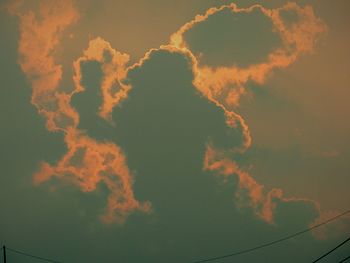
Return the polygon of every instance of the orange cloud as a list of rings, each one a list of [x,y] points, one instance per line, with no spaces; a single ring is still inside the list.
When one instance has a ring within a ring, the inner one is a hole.
[[[223,5],[217,8],[211,8],[203,15],[198,15],[191,21],[182,26],[178,31],[171,35],[170,40],[170,44],[177,48],[191,50],[191,48],[186,42],[184,38],[184,34],[199,23],[209,19],[214,14],[227,9],[234,13],[250,13],[255,10],[259,11],[268,18],[271,19],[273,26],[272,30],[277,32],[281,38],[282,46],[271,52],[267,57],[267,61],[257,64],[251,65],[245,68],[241,68],[237,66],[212,68],[210,65],[197,66],[194,83],[197,88],[205,94],[209,94],[220,101],[224,101],[229,106],[237,106],[239,102],[239,96],[245,93],[242,89],[246,83],[250,80],[260,84],[264,83],[267,77],[274,69],[287,67],[294,62],[300,55],[312,52],[315,44],[318,39],[327,29],[324,23],[314,15],[313,10],[309,5],[303,8],[294,3],[289,3],[282,7],[275,9],[267,9],[260,5],[254,5],[248,8],[238,8],[236,4]],[[293,12],[297,14],[298,20],[291,25],[286,25],[281,15],[282,12]],[[220,97],[228,85],[231,85],[231,92],[224,98]],[[235,94],[231,94],[234,87]]]
[[[20,11],[21,7],[22,1],[18,1],[9,8],[10,12],[18,16],[20,25],[20,36],[18,49],[19,55],[19,63],[23,71],[32,85],[32,103],[38,109],[39,113],[46,117],[47,121],[47,128],[51,131],[64,131],[66,127],[73,126],[78,122],[78,114],[69,106],[69,97],[59,91],[58,87],[62,77],[62,67],[56,64],[54,59],[53,54],[59,42],[60,37],[66,28],[77,20],[79,16],[74,7],[72,1],[67,0],[58,2],[50,1],[41,1],[37,14],[32,10],[25,12]]]
[[[122,80],[126,78],[126,64],[129,60],[129,55],[120,53],[112,48],[108,42],[99,37],[89,41],[89,47],[84,52],[83,56],[74,62],[75,75],[74,78],[75,85],[78,92],[84,91],[84,87],[81,86],[81,71],[80,66],[82,62],[89,61],[97,61],[102,64],[103,78],[101,86],[101,90],[103,99],[103,103],[100,108],[99,115],[106,120],[111,121],[111,115],[112,109],[124,99],[127,97],[127,94],[131,87],[128,85],[123,84]]]
[[[19,62],[22,70],[32,84],[32,103],[47,120],[46,124],[48,131],[60,131],[64,133],[64,139],[67,146],[67,153],[54,165],[43,162],[40,169],[34,176],[34,182],[38,184],[48,181],[53,176],[70,182],[78,187],[84,192],[94,191],[100,183],[104,183],[110,191],[105,214],[101,216],[102,222],[110,223],[115,221],[122,222],[133,211],[149,212],[152,208],[148,202],[141,203],[135,199],[132,188],[133,180],[123,152],[118,146],[110,142],[98,142],[78,129],[79,114],[71,105],[71,97],[85,90],[80,81],[82,80],[81,63],[88,61],[100,62],[103,75],[101,90],[103,101],[98,113],[100,117],[110,122],[113,108],[126,98],[131,87],[124,82],[129,70],[142,65],[150,56],[151,52],[159,49],[182,53],[191,63],[194,77],[193,84],[205,97],[223,110],[226,118],[226,124],[234,130],[239,124],[243,134],[243,141],[241,147],[228,150],[242,154],[253,144],[249,128],[243,117],[233,110],[239,105],[240,98],[246,93],[245,86],[250,80],[262,85],[274,69],[287,67],[298,59],[300,55],[312,52],[316,41],[326,30],[326,26],[315,16],[311,7],[302,8],[292,2],[279,9],[267,9],[259,5],[254,5],[248,8],[239,8],[234,4],[209,9],[204,15],[198,15],[191,21],[185,24],[170,37],[170,43],[148,51],[140,61],[128,67],[129,55],[114,50],[109,43],[101,38],[90,40],[88,47],[73,64],[74,72],[74,87],[70,92],[59,87],[63,72],[61,65],[56,64],[54,52],[65,29],[80,17],[71,0],[63,1],[41,1],[39,12],[30,11],[20,12],[21,2],[17,2],[9,8],[10,12],[17,15],[20,21]],[[229,9],[234,13],[244,12],[249,13],[257,9],[272,21],[274,30],[280,35],[282,45],[267,56],[267,61],[242,68],[236,66],[215,68],[208,65],[200,65],[200,58],[195,56],[184,38],[184,34],[193,27],[225,9]],[[273,223],[276,200],[286,202],[299,201],[312,202],[318,209],[318,204],[311,200],[295,198],[284,198],[282,189],[273,189],[268,192],[248,173],[244,171],[232,160],[226,157],[227,152],[208,146],[204,160],[204,169],[218,172],[226,177],[236,173],[239,179],[239,189],[235,196],[240,205],[244,205],[246,200],[258,216],[267,222]],[[288,26],[282,19],[281,12],[293,12],[297,14],[298,20]]]
[[[235,149],[243,152],[250,147],[252,140],[249,131],[249,127],[241,116],[230,109],[237,107],[241,96],[245,94],[245,86],[248,81],[253,81],[259,84],[263,84],[274,69],[287,67],[294,62],[300,55],[312,52],[315,44],[319,37],[325,32],[327,28],[323,22],[315,16],[311,7],[307,6],[303,8],[294,3],[289,3],[280,8],[274,9],[267,9],[260,5],[254,5],[248,8],[239,8],[234,3],[208,9],[204,15],[198,15],[191,21],[183,25],[178,31],[171,35],[170,40],[170,44],[179,49],[191,54],[193,62],[194,86],[210,100],[223,109],[227,118],[227,124],[234,128],[238,122],[243,129],[244,141],[241,149]],[[270,29],[279,33],[283,45],[267,55],[267,61],[257,64],[253,64],[245,68],[241,68],[235,65],[230,67],[218,67],[214,68],[209,65],[199,65],[200,58],[195,57],[184,37],[185,33],[198,24],[207,20],[213,15],[227,9],[231,10],[234,13],[250,13],[255,10],[258,10],[272,21],[274,28]],[[298,20],[291,25],[286,25],[281,16],[281,12],[293,12],[297,14]]]
[[[274,213],[278,202],[305,202],[310,203],[314,206],[316,210],[320,210],[318,203],[310,199],[290,197],[284,197],[282,189],[274,188],[267,192],[264,188],[264,185],[258,183],[250,174],[239,167],[236,162],[224,156],[226,154],[215,149],[210,145],[208,145],[205,156],[203,168],[209,171],[213,171],[225,177],[236,175],[239,181],[239,188],[236,194],[236,202],[239,207],[242,207],[247,205],[253,208],[255,214],[268,223],[274,223]]]
[[[226,156],[225,152],[214,149],[212,145],[207,145],[203,166],[204,170],[212,171],[223,177],[227,181],[227,177],[235,175],[238,177],[239,187],[235,195],[235,199],[237,207],[244,207],[248,206],[252,208],[255,214],[264,221],[270,224],[275,224],[274,220],[276,209],[279,203],[299,202],[311,204],[318,213],[318,217],[308,225],[311,227],[327,221],[332,218],[342,213],[339,211],[323,211],[320,204],[314,200],[305,198],[295,197],[286,197],[284,194],[282,189],[276,188],[266,191],[264,185],[257,182],[250,174],[239,167],[236,162],[227,157]],[[318,239],[323,240],[330,238],[336,238],[345,233],[350,231],[350,216],[346,215],[336,222],[331,223],[319,228],[312,230],[313,236]]]
[[[104,102],[100,109],[100,116],[109,120],[112,108],[125,98],[129,87],[123,84],[120,80],[126,76],[125,65],[129,59],[128,55],[120,53],[111,48],[108,43],[99,38],[91,41],[89,46],[81,58],[74,62],[75,75],[74,80],[75,88],[69,92],[59,87],[62,76],[62,67],[55,62],[54,52],[58,45],[64,30],[77,20],[79,16],[71,0],[64,1],[41,1],[38,13],[32,11],[20,12],[21,3],[11,6],[10,11],[18,16],[20,21],[19,62],[22,70],[32,84],[32,103],[47,120],[46,124],[48,131],[60,131],[64,133],[64,138],[68,151],[54,167],[47,163],[42,163],[41,168],[34,176],[34,183],[39,184],[48,180],[53,176],[67,180],[78,186],[84,192],[94,191],[101,182],[105,184],[110,192],[105,214],[100,218],[105,222],[109,223],[114,221],[123,222],[128,214],[136,210],[147,212],[150,211],[150,203],[141,204],[135,199],[132,188],[132,176],[127,166],[125,157],[122,151],[117,145],[107,142],[100,143],[86,135],[77,128],[79,123],[79,114],[71,105],[72,96],[85,90],[80,84],[81,78],[80,63],[89,60],[96,60],[101,63],[104,76],[101,88]],[[113,85],[119,85],[116,91],[112,90]]]
[[[145,212],[149,212],[151,208],[148,202],[141,204],[135,199],[132,187],[133,181],[132,176],[128,168],[125,157],[121,149],[115,144],[106,142],[100,143],[75,129],[73,129],[64,137],[69,151],[63,157],[54,167],[44,162],[39,172],[35,174],[34,181],[37,185],[48,180],[53,176],[70,182],[77,186],[84,192],[90,192],[96,190],[98,184],[102,182],[106,185],[110,192],[105,214],[101,218],[103,222],[110,223],[116,221],[121,223],[125,220],[126,216],[135,210],[139,210]]]
[[[252,144],[249,128],[242,116],[232,110],[239,106],[240,97],[246,94],[245,87],[250,80],[258,84],[264,84],[268,76],[276,69],[286,68],[296,61],[303,54],[312,53],[316,42],[327,30],[326,25],[314,15],[312,7],[308,6],[303,8],[294,3],[289,3],[282,7],[275,9],[267,9],[260,5],[254,5],[248,8],[238,8],[236,4],[225,5],[208,9],[204,15],[198,15],[191,21],[185,24],[170,37],[170,44],[192,57],[194,77],[193,84],[200,92],[224,111],[228,127],[235,128],[239,123],[242,128],[243,138],[242,147],[230,150],[243,154]],[[272,30],[279,34],[282,45],[268,54],[266,61],[242,68],[235,65],[224,67],[213,67],[209,65],[200,65],[200,58],[194,55],[184,37],[185,33],[198,24],[207,20],[213,15],[227,9],[235,13],[250,13],[255,10],[259,11],[271,20],[273,25]],[[239,205],[248,205],[252,207],[257,215],[266,222],[273,223],[275,209],[278,201],[289,202],[308,202],[314,205],[315,209],[320,211],[319,204],[312,200],[301,198],[284,198],[282,189],[273,189],[266,193],[263,185],[258,183],[250,174],[242,170],[234,161],[227,157],[226,151],[214,149],[214,147],[209,145],[204,158],[204,169],[217,172],[227,177],[233,174],[237,174],[239,181],[239,188],[236,194],[236,198]],[[282,19],[282,12],[293,12],[298,19],[289,24]]]

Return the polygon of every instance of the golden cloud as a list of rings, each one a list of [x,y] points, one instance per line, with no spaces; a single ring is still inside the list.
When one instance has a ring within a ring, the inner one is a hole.
[[[327,29],[326,25],[316,17],[311,7],[300,7],[294,3],[289,3],[278,9],[267,9],[260,5],[254,5],[248,8],[239,8],[234,4],[208,9],[204,15],[198,15],[170,36],[170,43],[150,50],[136,63],[127,67],[129,56],[113,49],[109,42],[99,37],[92,39],[81,57],[73,62],[74,75],[74,88],[68,91],[61,88],[62,66],[56,63],[54,50],[59,46],[64,30],[78,20],[79,14],[75,8],[72,0],[62,1],[41,1],[38,12],[32,10],[20,11],[22,3],[20,0],[8,8],[11,13],[19,16],[20,36],[18,51],[20,56],[19,61],[22,70],[32,85],[32,103],[46,120],[46,128],[52,132],[63,132],[68,152],[54,165],[43,162],[40,169],[34,176],[34,183],[39,184],[49,180],[53,176],[71,182],[84,192],[94,191],[100,183],[104,183],[110,191],[105,214],[101,217],[104,222],[109,223],[114,221],[123,222],[129,213],[137,210],[147,212],[152,210],[149,202],[141,203],[135,199],[132,186],[133,179],[128,167],[126,158],[121,148],[113,142],[99,142],[78,129],[79,121],[79,113],[70,105],[73,96],[85,90],[81,83],[82,76],[81,63],[88,61],[96,61],[100,63],[103,75],[100,89],[103,100],[98,113],[100,117],[111,123],[111,114],[114,107],[127,98],[129,92],[132,87],[124,83],[128,71],[143,65],[153,51],[162,50],[181,53],[188,58],[191,64],[194,77],[193,84],[207,99],[223,110],[226,118],[226,124],[233,129],[240,125],[243,135],[242,146],[232,149],[215,149],[215,146],[208,145],[204,160],[204,169],[218,172],[225,176],[237,175],[239,179],[239,189],[236,194],[238,202],[242,203],[246,192],[248,197],[248,205],[252,207],[257,215],[267,222],[272,223],[277,199],[284,202],[301,201],[313,203],[318,209],[318,204],[314,201],[301,198],[285,198],[281,189],[273,189],[267,192],[250,174],[242,170],[234,161],[227,157],[227,152],[242,154],[251,146],[252,140],[248,126],[243,117],[233,110],[239,105],[240,99],[246,92],[246,85],[250,81],[260,84],[264,83],[273,70],[285,68],[295,62],[301,55],[313,52],[315,44]],[[250,13],[257,10],[272,21],[274,31],[278,33],[281,39],[281,46],[268,54],[266,61],[242,68],[235,65],[228,67],[213,67],[209,65],[199,65],[200,58],[195,56],[186,42],[184,35],[187,31],[223,10],[229,10],[233,13]],[[286,24],[281,15],[282,12],[294,12],[298,19],[291,24]]]

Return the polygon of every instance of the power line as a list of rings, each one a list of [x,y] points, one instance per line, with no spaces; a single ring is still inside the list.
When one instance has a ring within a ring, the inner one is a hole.
[[[338,262],[341,263],[342,263],[349,259],[350,259],[350,256],[349,256],[345,258]]]
[[[220,256],[195,261],[192,263],[199,263],[213,261],[222,259],[239,255],[247,253],[266,247],[270,246],[275,244],[292,238],[310,231],[314,229],[327,224],[349,213],[350,213],[350,209],[338,215],[318,224],[303,230],[287,236],[277,240],[273,241],[254,247],[236,252]]]
[[[38,259],[43,261],[57,263],[61,263],[61,262],[54,260],[50,259],[37,256],[33,255],[20,251],[7,247],[6,246],[6,250],[12,251],[12,252],[24,255],[30,257]]]
[[[3,249],[3,257],[4,263],[8,262],[7,261],[6,254],[6,248],[4,244]]]
[[[262,248],[267,247],[272,245],[292,238],[310,231],[316,228],[320,227],[340,218],[349,213],[350,213],[350,210],[348,210],[338,215],[318,224],[311,227],[295,233],[293,234],[277,240],[260,245],[252,248],[225,255],[209,258],[193,262],[194,263],[199,263],[212,261],[239,255],[254,251]],[[58,261],[54,260],[37,256],[23,252],[18,250],[3,246],[4,251],[4,255],[6,258],[6,250],[10,251],[30,257],[38,259],[43,261],[55,263],[61,263]],[[329,254],[337,249],[341,246],[350,241],[350,237],[344,241],[328,252],[313,262],[314,263],[325,257]],[[348,259],[350,259],[350,255],[339,262],[340,263],[344,262]]]
[[[344,241],[338,245],[334,248],[332,249],[328,252],[323,255],[311,263],[314,263],[320,261],[320,260],[328,255],[343,245],[349,241],[350,241],[350,237],[348,238]]]

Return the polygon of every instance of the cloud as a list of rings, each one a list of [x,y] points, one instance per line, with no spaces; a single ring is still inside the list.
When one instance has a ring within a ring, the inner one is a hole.
[[[103,98],[103,103],[100,108],[99,114],[101,118],[111,121],[111,115],[112,109],[128,96],[127,94],[131,87],[123,83],[126,76],[126,64],[129,60],[129,55],[121,53],[113,49],[109,43],[101,38],[97,37],[89,42],[89,47],[84,52],[83,56],[73,63],[75,72],[74,80],[77,92],[83,92],[84,88],[81,84],[82,75],[81,74],[81,63],[88,61],[96,61],[102,63],[103,79],[101,85],[101,90]]]
[[[53,176],[70,182],[77,186],[84,192],[90,192],[96,190],[100,182],[104,183],[110,192],[105,214],[101,218],[103,222],[110,223],[116,221],[121,223],[125,220],[127,215],[136,210],[150,212],[150,204],[147,202],[143,204],[139,203],[134,197],[132,186],[133,182],[132,176],[127,166],[125,157],[121,149],[115,144],[106,142],[100,143],[76,130],[71,130],[65,137],[68,151],[58,163],[54,166],[43,163],[39,172],[34,175],[34,183],[40,184],[48,180]]]
[[[53,131],[63,131],[66,127],[73,126],[78,122],[78,114],[69,106],[69,95],[62,93],[58,93],[58,89],[59,83],[62,77],[62,67],[56,64],[54,59],[53,54],[59,42],[60,37],[66,28],[77,20],[79,16],[73,5],[72,1],[61,1],[60,3],[46,2],[41,2],[37,14],[32,9],[24,13],[21,9],[22,2],[18,1],[9,8],[10,12],[18,16],[20,25],[20,36],[18,49],[19,55],[19,63],[22,70],[32,85],[32,104],[36,106],[40,114],[46,117],[48,130]]]
[[[189,53],[193,61],[193,70],[195,74],[193,82],[196,88],[211,100],[224,109],[227,117],[227,124],[233,127],[239,122],[244,129],[245,142],[240,150],[243,151],[250,147],[252,140],[250,135],[248,126],[245,122],[242,116],[228,109],[238,107],[241,96],[246,93],[245,86],[249,80],[259,84],[263,84],[272,71],[278,68],[285,68],[295,62],[300,55],[312,52],[316,41],[320,38],[327,28],[323,22],[315,16],[311,7],[307,6],[303,8],[294,3],[288,3],[283,7],[275,9],[269,9],[265,8],[260,5],[254,5],[248,8],[238,8],[236,4],[225,5],[208,9],[204,15],[198,15],[191,21],[185,24],[176,32],[171,35],[170,40],[170,44],[179,49]],[[230,67],[212,67],[209,65],[199,65],[199,59],[192,52],[190,47],[184,37],[185,33],[198,24],[210,19],[216,13],[222,12],[227,9],[235,13],[248,13],[258,10],[272,21],[275,30],[280,35],[283,45],[267,55],[267,61],[261,63],[253,64],[243,68],[234,65]],[[297,14],[298,20],[291,25],[284,23],[281,13],[292,12]]]
[[[241,205],[249,205],[261,219],[270,223],[274,223],[274,215],[278,202],[308,202],[318,209],[319,205],[314,201],[301,198],[285,197],[282,190],[277,188],[267,191],[251,175],[240,168],[235,161],[230,158],[230,154],[244,154],[252,143],[249,127],[244,118],[234,110],[239,106],[240,100],[246,93],[246,86],[249,81],[262,85],[274,70],[288,67],[304,54],[312,53],[316,42],[325,33],[327,28],[323,22],[315,16],[311,7],[300,7],[292,2],[278,9],[267,9],[258,4],[247,8],[239,8],[234,4],[209,9],[204,15],[198,15],[191,21],[185,24],[170,37],[170,43],[150,50],[136,63],[127,67],[129,55],[114,50],[108,42],[99,37],[91,40],[83,55],[73,63],[74,73],[73,81],[75,86],[69,90],[61,88],[62,68],[55,60],[55,50],[59,45],[64,30],[78,20],[79,15],[71,0],[64,1],[41,1],[38,13],[32,10],[20,11],[21,4],[11,5],[10,12],[17,15],[20,21],[19,62],[22,70],[32,84],[32,103],[47,120],[46,127],[51,132],[63,132],[68,152],[54,165],[43,162],[41,168],[34,176],[34,183],[40,184],[54,177],[69,181],[85,192],[95,191],[99,183],[104,183],[110,191],[105,214],[101,217],[104,222],[109,223],[114,221],[123,222],[129,213],[136,211],[150,212],[151,207],[149,202],[142,203],[134,198],[132,175],[127,165],[127,161],[122,149],[113,142],[99,142],[78,129],[79,121],[79,113],[71,106],[71,99],[85,90],[81,83],[82,78],[81,63],[88,61],[96,61],[100,63],[103,75],[101,90],[103,101],[98,113],[100,117],[112,123],[111,114],[113,109],[128,97],[128,93],[133,87],[125,81],[129,71],[141,66],[149,59],[152,52],[162,50],[179,53],[187,58],[192,68],[193,76],[193,84],[200,93],[224,112],[226,124],[230,129],[242,128],[242,144],[229,149],[217,149],[209,144],[204,159],[204,169],[218,172],[226,176],[236,174],[239,179],[239,188],[235,196]],[[229,10],[235,13],[249,14],[254,11],[260,12],[272,22],[274,31],[281,37],[282,45],[267,55],[267,60],[242,67],[236,65],[215,67],[201,64],[200,58],[193,53],[184,36],[187,31],[224,10]],[[287,23],[280,14],[291,12],[296,15],[297,19]]]
[[[319,204],[313,200],[303,198],[289,197],[285,197],[282,189],[274,188],[269,191],[266,191],[264,185],[260,184],[247,172],[240,168],[236,162],[226,157],[224,153],[214,149],[211,145],[208,145],[205,156],[203,169],[215,172],[219,175],[226,177],[234,175],[238,177],[239,186],[235,196],[238,207],[250,206],[254,211],[256,215],[268,223],[275,223],[274,217],[276,212],[275,211],[281,203],[294,203],[298,202],[303,203],[309,203],[315,210],[319,211]]]
[[[264,84],[274,70],[288,67],[304,54],[312,53],[316,42],[327,30],[326,25],[314,15],[312,7],[308,6],[303,8],[294,3],[289,3],[282,7],[275,9],[268,9],[258,5],[254,5],[248,8],[239,8],[234,4],[211,8],[203,15],[198,15],[191,21],[182,26],[178,31],[171,35],[170,42],[173,46],[190,53],[193,58],[194,86],[203,94],[223,109],[227,117],[227,124],[234,128],[237,122],[241,124],[245,140],[241,148],[230,149],[241,154],[251,147],[252,141],[248,126],[243,117],[233,110],[239,106],[240,98],[246,94],[246,86],[249,81],[258,84]],[[266,61],[259,63],[254,63],[245,67],[234,66],[220,66],[200,65],[200,57],[196,57],[191,51],[191,46],[186,42],[185,34],[197,25],[209,19],[215,14],[222,12],[228,9],[235,13],[251,13],[257,10],[270,19],[273,25],[273,30],[279,34],[283,45],[275,49],[269,54]],[[281,189],[275,188],[266,192],[263,185],[258,183],[251,175],[240,168],[227,152],[217,149],[209,145],[206,152],[204,164],[204,170],[216,171],[226,176],[236,174],[239,179],[239,188],[236,194],[236,199],[240,205],[250,205],[257,215],[266,222],[273,223],[276,206],[280,202],[286,203],[295,202],[310,203],[316,210],[320,212],[319,204],[313,200],[293,197],[285,197]],[[292,13],[296,19],[292,21],[285,21],[286,13]]]
[[[57,164],[53,166],[47,163],[42,163],[41,168],[34,176],[34,183],[39,184],[44,182],[55,176],[71,182],[77,186],[84,192],[94,191],[100,182],[104,183],[110,191],[105,214],[100,218],[105,222],[109,223],[114,221],[123,222],[128,214],[136,210],[147,212],[151,210],[148,202],[141,204],[134,197],[132,186],[133,180],[122,151],[117,145],[107,142],[100,143],[85,134],[77,128],[79,123],[79,114],[71,105],[71,97],[85,89],[80,85],[81,78],[80,63],[89,60],[96,60],[102,63],[104,78],[102,84],[102,91],[104,102],[100,110],[100,117],[108,119],[111,109],[123,99],[126,95],[128,87],[118,81],[126,75],[124,66],[129,57],[112,49],[108,43],[98,38],[91,41],[88,48],[81,57],[74,64],[75,72],[74,81],[75,87],[69,91],[60,87],[60,83],[62,76],[62,69],[61,65],[56,64],[54,51],[59,45],[61,36],[66,28],[78,20],[79,15],[72,1],[66,0],[64,1],[40,1],[38,13],[32,10],[20,11],[22,6],[20,2],[10,8],[10,12],[18,16],[20,23],[20,37],[18,50],[20,58],[19,63],[22,70],[32,85],[32,103],[46,119],[46,128],[53,133],[59,131],[64,133],[64,138],[68,151]],[[112,88],[113,84],[120,84],[119,89],[113,93]]]

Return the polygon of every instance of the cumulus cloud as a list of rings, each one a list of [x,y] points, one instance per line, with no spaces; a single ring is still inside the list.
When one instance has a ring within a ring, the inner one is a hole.
[[[103,222],[124,221],[127,215],[136,210],[148,212],[152,209],[149,202],[142,203],[135,199],[132,186],[133,179],[122,149],[113,142],[99,142],[78,129],[79,114],[71,105],[71,98],[85,91],[81,83],[82,78],[81,63],[88,61],[96,61],[100,63],[103,75],[102,82],[100,87],[103,101],[98,113],[100,117],[111,123],[111,114],[113,109],[127,98],[132,86],[125,81],[129,71],[141,67],[153,51],[162,50],[179,53],[188,58],[193,71],[193,84],[200,93],[222,110],[229,128],[235,129],[239,126],[242,130],[243,138],[241,146],[228,149],[217,149],[209,143],[204,158],[204,169],[217,172],[225,176],[237,175],[239,180],[239,188],[236,194],[236,199],[240,205],[248,204],[260,218],[269,223],[274,223],[274,215],[278,202],[308,202],[319,210],[319,205],[314,201],[301,198],[285,197],[282,190],[277,188],[268,191],[247,172],[239,167],[230,154],[244,154],[252,143],[249,127],[244,118],[234,110],[239,105],[241,97],[246,94],[246,86],[249,80],[262,85],[274,70],[288,67],[304,54],[312,53],[316,42],[326,31],[327,27],[314,13],[310,6],[300,7],[292,2],[278,9],[267,9],[260,5],[254,5],[248,8],[240,8],[234,4],[211,8],[203,15],[198,15],[191,21],[185,24],[170,37],[170,43],[150,50],[135,64],[128,66],[129,55],[114,50],[108,42],[99,37],[91,40],[83,55],[73,63],[74,73],[74,87],[70,92],[59,87],[62,76],[62,66],[56,63],[54,50],[60,45],[60,38],[66,28],[77,21],[79,15],[71,0],[63,1],[41,1],[38,13],[33,10],[22,11],[20,2],[8,9],[19,17],[20,22],[19,61],[22,70],[32,84],[32,103],[46,119],[47,130],[54,132],[63,132],[68,151],[56,165],[42,163],[41,168],[34,176],[34,182],[40,184],[54,177],[71,182],[84,192],[94,191],[100,183],[104,183],[110,191],[105,213],[102,217]],[[193,53],[184,36],[187,31],[218,13],[228,9],[234,13],[242,13],[249,14],[254,11],[260,12],[272,22],[274,31],[280,36],[282,45],[271,52],[265,61],[242,67],[236,65],[216,67],[200,64],[200,58]],[[296,15],[297,20],[287,23],[281,15],[290,12]]]
[[[303,8],[294,3],[289,3],[282,7],[275,9],[267,9],[260,5],[254,5],[248,8],[240,8],[234,4],[211,8],[203,15],[198,15],[191,21],[182,26],[178,31],[171,35],[170,42],[173,46],[190,53],[193,58],[194,86],[210,100],[223,109],[227,117],[227,124],[234,129],[236,123],[240,123],[243,128],[244,140],[242,147],[230,150],[242,154],[252,145],[252,139],[249,131],[249,127],[244,118],[233,110],[239,106],[240,98],[246,94],[246,86],[249,81],[263,85],[274,70],[288,67],[304,54],[312,53],[316,42],[327,30],[326,26],[314,13],[310,5]],[[282,46],[277,48],[267,55],[266,61],[249,65],[245,67],[240,67],[236,65],[215,67],[208,65],[200,65],[199,60],[191,51],[191,47],[186,41],[184,34],[197,25],[210,19],[213,15],[228,9],[235,13],[251,13],[257,10],[270,19],[273,25],[273,30],[277,32],[281,38]],[[230,158],[228,154],[209,145],[206,152],[204,164],[204,169],[218,172],[226,176],[236,174],[239,179],[239,188],[236,194],[236,199],[242,204],[246,203],[253,208],[257,215],[267,222],[273,223],[274,213],[278,201],[287,202],[309,202],[319,211],[319,204],[313,200],[291,197],[285,197],[281,189],[264,190],[264,186],[258,183],[250,174],[239,168],[235,161]],[[285,14],[289,12],[297,17],[293,22],[284,20]]]
[[[267,9],[260,5],[254,5],[248,8],[239,8],[236,4],[224,5],[220,7],[209,8],[204,15],[198,15],[191,21],[185,24],[176,32],[171,35],[170,40],[171,45],[184,51],[190,53],[193,59],[194,83],[195,87],[211,100],[224,109],[228,120],[228,124],[234,127],[234,123],[239,122],[244,128],[245,142],[241,150],[245,150],[250,147],[252,139],[250,135],[248,126],[240,115],[230,109],[238,106],[241,96],[246,93],[245,86],[249,80],[262,85],[273,70],[287,67],[297,60],[300,55],[312,52],[316,42],[327,28],[323,22],[314,15],[313,10],[309,5],[303,8],[294,3],[289,3],[282,7],[275,9]],[[184,34],[196,25],[209,19],[215,14],[228,9],[234,13],[250,13],[256,10],[259,11],[271,20],[275,30],[280,35],[283,45],[267,55],[267,61],[260,63],[250,65],[244,68],[239,67],[235,65],[223,67],[212,67],[209,65],[199,65],[199,59],[191,52],[191,48],[186,41]],[[284,23],[281,12],[293,12],[297,14],[298,19],[292,25]]]

